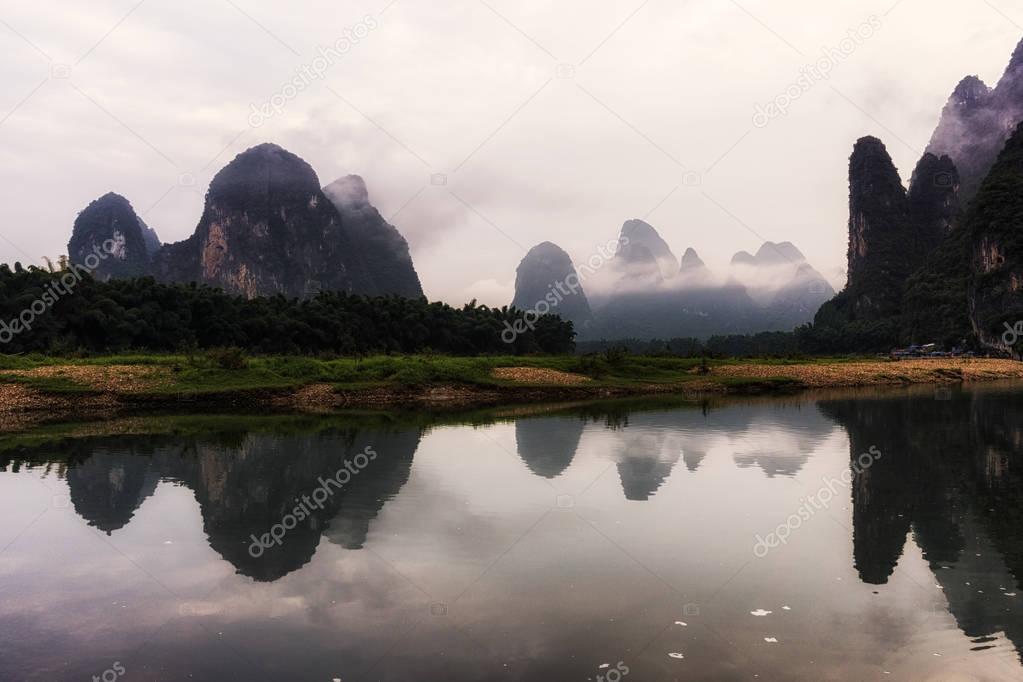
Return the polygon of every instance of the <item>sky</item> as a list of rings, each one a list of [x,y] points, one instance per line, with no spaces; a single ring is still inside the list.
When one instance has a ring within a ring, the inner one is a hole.
[[[960,78],[974,73],[993,86],[1023,34],[1023,4],[1006,0],[621,0],[444,0],[428,3],[411,0],[141,0],[0,0],[0,189],[5,221],[0,222],[0,262],[38,263],[64,253],[75,217],[90,201],[111,190],[125,196],[165,243],[188,238],[198,222],[209,181],[240,152],[262,142],[275,142],[310,162],[324,185],[351,172],[365,177],[373,204],[406,235],[428,298],[459,304],[474,298],[490,305],[508,304],[513,296],[515,269],[527,250],[542,241],[554,241],[580,263],[599,253],[629,219],[643,218],[656,227],[678,256],[693,246],[712,269],[723,271],[737,250],[755,252],[764,241],[792,241],[838,289],[844,284],[848,202],[847,162],[856,138],[869,134],[884,139],[905,181],[922,153],[948,97]]]

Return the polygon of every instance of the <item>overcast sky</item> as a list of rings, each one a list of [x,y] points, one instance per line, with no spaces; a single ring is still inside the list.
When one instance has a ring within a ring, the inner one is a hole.
[[[314,0],[283,3],[272,0],[0,0],[0,173],[4,207],[0,260],[31,262],[65,253],[74,217],[88,202],[109,190],[124,194],[165,242],[184,240],[194,231],[211,176],[238,153],[264,140],[276,142],[310,162],[324,185],[349,172],[365,177],[374,203],[407,237],[428,297],[453,302],[509,303],[518,262],[528,248],[546,239],[561,245],[578,263],[598,252],[629,218],[646,218],[679,254],[692,245],[712,268],[723,270],[736,250],[755,251],[763,240],[791,240],[837,285],[844,283],[847,209],[847,159],[857,137],[871,133],[883,139],[907,180],[953,87],[968,73],[995,84],[1023,32],[1023,3],[1011,0],[649,0],[540,2],[533,0]],[[784,116],[754,122],[755,112],[791,87],[799,93]],[[831,77],[797,85],[804,68],[825,58]],[[287,101],[265,121],[251,111],[283,93]],[[318,50],[354,38],[325,69]],[[296,93],[283,87],[302,71],[309,86]],[[870,36],[843,44],[851,29]]]

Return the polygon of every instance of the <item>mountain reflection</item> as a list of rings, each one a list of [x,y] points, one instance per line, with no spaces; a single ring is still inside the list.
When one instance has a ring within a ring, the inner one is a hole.
[[[1015,597],[1023,585],[1023,527],[1018,523],[1023,516],[1023,427],[1018,416],[1023,413],[1023,394],[993,388],[953,394],[950,399],[937,400],[932,389],[882,399],[828,401],[820,403],[821,410],[848,430],[851,458],[876,445],[884,456],[853,479],[854,566],[865,583],[884,585],[894,572],[910,532],[942,589],[959,628],[980,646],[1002,632],[1018,650],[1023,646],[1023,601]]]
[[[372,520],[408,479],[412,461],[421,436],[421,431],[353,427],[298,434],[264,434],[239,431],[191,437],[173,436],[131,436],[76,440],[59,470],[66,477],[73,509],[89,524],[109,534],[127,525],[143,502],[154,493],[160,481],[173,482],[191,489],[199,505],[209,545],[241,574],[260,581],[274,581],[310,562],[323,536],[349,550],[363,547]],[[263,536],[321,484],[319,479],[333,476],[368,445],[379,455],[335,493],[287,533],[282,545],[273,545],[256,558],[249,551],[253,536]],[[0,469],[18,469],[22,460],[0,460]]]
[[[519,455],[534,474],[549,479],[557,478],[568,468],[575,456],[586,423],[577,417],[569,418],[538,418],[517,420],[515,425],[516,441]]]
[[[715,476],[723,463],[763,479],[798,476],[823,443],[845,430],[851,461],[874,447],[884,455],[852,477],[852,563],[862,583],[881,586],[890,581],[910,539],[918,546],[934,577],[908,576],[924,590],[940,586],[958,628],[981,649],[1003,635],[1019,650],[1023,641],[1023,561],[1023,422],[1023,392],[987,387],[937,400],[932,388],[844,398],[763,400],[724,403],[721,407],[678,405],[633,410],[615,404],[515,420],[517,454],[535,478],[556,479],[575,467],[602,470],[614,465],[626,501],[670,500],[672,476]],[[187,487],[197,500],[208,545],[241,574],[259,581],[276,581],[310,562],[323,541],[354,552],[366,546],[375,520],[410,480],[413,461],[425,432],[423,424],[399,425],[385,418],[359,417],[320,421],[311,418],[294,427],[206,427],[160,435],[74,438],[60,442],[58,457],[51,446],[37,446],[0,459],[0,470],[17,472],[23,465],[48,467],[66,480],[74,511],[90,525],[109,535],[125,527],[162,483]],[[292,511],[300,500],[369,446],[379,455],[285,535],[283,543],[253,557],[249,545]]]

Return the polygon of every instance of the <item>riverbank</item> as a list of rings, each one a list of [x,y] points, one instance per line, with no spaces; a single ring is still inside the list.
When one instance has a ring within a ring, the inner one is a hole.
[[[703,360],[686,358],[626,356],[520,358],[516,357],[460,358],[425,356],[325,360],[301,357],[250,358],[214,355],[200,357],[135,355],[82,359],[0,356],[0,432],[16,431],[59,419],[103,419],[138,411],[217,409],[324,412],[356,408],[440,410],[547,402],[600,400],[650,395],[676,395],[689,398],[735,394],[772,394],[818,388],[955,383],[1023,378],[1023,363],[1004,360],[952,358],[892,361],[881,359],[747,360]]]

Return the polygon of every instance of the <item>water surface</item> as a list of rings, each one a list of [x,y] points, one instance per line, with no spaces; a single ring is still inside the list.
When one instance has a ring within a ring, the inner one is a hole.
[[[615,405],[556,410],[519,419],[413,420],[380,416],[152,419],[123,426],[135,435],[48,437],[0,443],[0,680],[344,680],[1022,680],[1023,572],[1023,388],[995,385],[949,393],[932,389],[839,393],[707,404]],[[323,482],[346,468],[343,485]],[[256,542],[275,531],[281,544]]]

